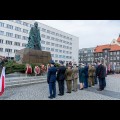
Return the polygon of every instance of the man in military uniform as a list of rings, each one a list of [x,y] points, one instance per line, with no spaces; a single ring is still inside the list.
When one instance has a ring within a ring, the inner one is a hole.
[[[54,61],[51,60],[50,62],[51,66],[48,70],[47,81],[49,85],[49,90],[50,94],[49,98],[51,99],[56,97],[56,76],[57,68],[53,65],[55,64]]]
[[[64,86],[65,74],[66,68],[63,64],[65,63],[62,61],[60,61],[60,67],[58,68],[57,77],[58,84],[59,88],[59,94],[57,94],[61,96],[64,95]]]
[[[72,79],[73,70],[72,70],[70,65],[69,64],[68,68],[65,73],[67,86],[67,93],[71,93],[72,89],[72,81],[73,77]]]

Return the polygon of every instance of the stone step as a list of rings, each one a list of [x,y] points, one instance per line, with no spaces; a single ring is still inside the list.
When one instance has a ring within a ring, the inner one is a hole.
[[[35,76],[37,77],[23,77],[19,78],[7,79],[5,81],[5,86],[8,87],[16,86],[27,85],[36,83],[47,82],[47,78],[45,77],[39,77]]]
[[[28,85],[41,83],[45,83],[47,81],[45,80],[43,81],[37,81],[24,83],[24,82],[13,84],[8,84],[7,83],[6,88],[11,87],[19,86]]]

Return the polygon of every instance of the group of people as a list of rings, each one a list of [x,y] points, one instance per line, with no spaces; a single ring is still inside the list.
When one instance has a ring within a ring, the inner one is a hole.
[[[96,83],[97,85],[99,80],[99,88],[96,90],[103,91],[106,86],[106,79],[105,81],[106,73],[106,68],[102,61],[101,63],[100,61],[97,63],[87,65],[83,64],[80,64],[80,66],[69,64],[66,66],[64,66],[64,62],[62,61],[60,61],[60,66],[58,67],[56,67],[54,61],[51,60],[50,63],[50,65],[48,69],[47,80],[47,81],[49,85],[49,91],[50,95],[49,98],[52,99],[56,97],[56,81],[58,82],[59,94],[57,95],[62,96],[63,96],[65,91],[64,86],[64,85],[66,81],[67,91],[65,92],[70,93],[73,91],[75,92],[79,89],[78,88],[81,90],[86,89],[86,88],[94,86]],[[78,86],[78,79],[79,77],[80,87],[78,87]]]
[[[44,75],[45,72],[47,72],[47,67],[44,65],[40,65],[42,66],[35,66],[34,68],[34,72],[35,76],[40,75]],[[25,72],[27,76],[31,75],[33,72],[32,68],[30,64],[26,64],[26,71]]]

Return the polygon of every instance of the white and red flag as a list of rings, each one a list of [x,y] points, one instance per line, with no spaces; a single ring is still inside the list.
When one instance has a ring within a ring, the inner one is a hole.
[[[0,84],[0,96],[4,93],[5,85],[5,68],[4,66],[1,73]]]

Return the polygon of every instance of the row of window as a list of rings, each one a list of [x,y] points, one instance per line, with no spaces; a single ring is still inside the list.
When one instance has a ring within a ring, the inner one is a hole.
[[[8,45],[13,45],[13,41],[6,40],[5,44],[6,43]],[[20,42],[14,42],[15,47],[16,46],[20,46]],[[25,47],[27,45],[24,43],[22,43],[22,47]],[[3,39],[0,39],[0,43],[3,44]]]
[[[42,47],[42,50],[52,51],[62,53],[71,54],[73,53],[68,51],[56,49],[47,47],[45,48],[46,47]]]
[[[120,51],[116,51],[114,52],[110,52],[107,54],[112,55],[120,55]],[[94,55],[98,56],[102,56],[104,54],[102,53],[97,53]]]
[[[12,49],[6,48],[5,47],[5,52],[10,53],[12,53]],[[3,48],[0,48],[0,52],[3,52]],[[18,52],[16,51],[18,50],[14,49],[14,53]]]
[[[41,43],[44,44],[53,46],[58,47],[60,47],[63,48],[61,47],[72,50],[72,47],[67,46],[63,45],[56,44],[54,43],[46,42],[42,40]]]
[[[71,45],[73,44],[70,42],[65,41],[60,39],[48,36],[46,36],[43,34],[41,34],[41,37],[44,38],[53,40],[59,42]]]
[[[16,27],[15,25],[15,29],[12,25],[6,24],[6,27],[4,23],[0,22],[0,27],[5,27],[9,29],[13,29],[17,31],[21,32],[28,34],[29,31],[25,29],[24,28],[22,32],[22,30],[20,27]]]
[[[40,27],[38,28],[42,30],[41,31],[54,35],[64,38],[70,40],[71,40],[73,39],[64,35],[62,35],[58,33],[52,32],[54,31],[47,30],[44,28],[40,28]],[[25,22],[23,22],[20,20],[15,20],[16,23],[24,25],[28,27],[33,27],[33,25]],[[13,20],[8,20],[13,22],[15,21]]]
[[[13,36],[13,33],[7,32],[6,31],[6,35],[4,32],[5,31],[0,31],[0,35],[5,35],[8,37],[14,37],[18,39],[28,40],[28,37],[27,36],[23,36],[16,34]]]
[[[70,56],[61,55],[55,54],[51,54],[52,57],[58,58],[71,59],[73,58]]]

